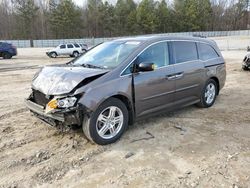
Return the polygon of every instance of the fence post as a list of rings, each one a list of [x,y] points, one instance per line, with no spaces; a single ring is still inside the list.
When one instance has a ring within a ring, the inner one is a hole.
[[[32,38],[30,41],[30,47],[34,48],[32,47],[34,47],[34,43]]]

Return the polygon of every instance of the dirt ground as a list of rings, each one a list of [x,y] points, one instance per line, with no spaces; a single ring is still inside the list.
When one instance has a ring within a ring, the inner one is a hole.
[[[86,188],[103,187],[111,188],[124,187],[224,187],[240,187],[245,188],[250,186],[250,72],[241,71],[241,63],[246,51],[228,51],[223,53],[227,63],[227,82],[214,106],[208,109],[201,109],[194,106],[141,121],[132,126],[118,142],[108,146],[99,146],[91,144],[85,139],[81,130],[71,130],[64,132],[49,126],[31,115],[24,105],[24,99],[30,92],[30,85],[32,77],[39,67],[47,64],[68,62],[70,58],[62,58],[50,59],[45,54],[46,49],[18,49],[19,55],[11,60],[0,60],[0,95],[0,187],[82,187]]]

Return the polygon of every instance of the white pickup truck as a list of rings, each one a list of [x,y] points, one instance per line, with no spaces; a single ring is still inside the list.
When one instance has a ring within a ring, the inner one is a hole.
[[[87,51],[87,47],[86,45],[82,45],[77,43],[69,43],[65,44],[61,44],[59,45],[55,48],[46,52],[47,55],[52,58],[56,58],[58,56],[62,55],[66,56],[64,55],[69,55],[71,57],[77,57],[81,54],[86,52]]]

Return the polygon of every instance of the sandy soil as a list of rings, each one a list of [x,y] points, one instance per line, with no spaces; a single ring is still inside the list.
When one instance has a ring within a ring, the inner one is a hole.
[[[137,123],[128,130],[119,142],[104,147],[91,144],[85,139],[81,130],[71,130],[63,132],[47,125],[31,115],[24,105],[23,101],[30,91],[30,85],[33,74],[37,71],[39,66],[58,62],[62,63],[71,60],[66,58],[49,59],[44,53],[47,49],[19,49],[19,55],[11,60],[0,60],[0,95],[0,187],[98,187],[155,187],[250,187],[250,72],[242,72],[241,67],[241,62],[246,52],[240,51],[223,52],[227,65],[228,76],[226,84],[212,109],[201,109],[194,106],[170,113],[166,113]]]

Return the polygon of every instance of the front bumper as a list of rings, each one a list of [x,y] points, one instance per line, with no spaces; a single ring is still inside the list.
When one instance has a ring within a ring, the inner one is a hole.
[[[54,112],[49,113],[45,113],[44,107],[35,103],[29,99],[26,99],[25,102],[26,105],[35,116],[49,124],[53,126],[62,125],[68,126],[69,125],[78,125],[80,126],[82,122],[82,116],[83,110],[79,107],[75,107],[69,110],[58,110]]]

